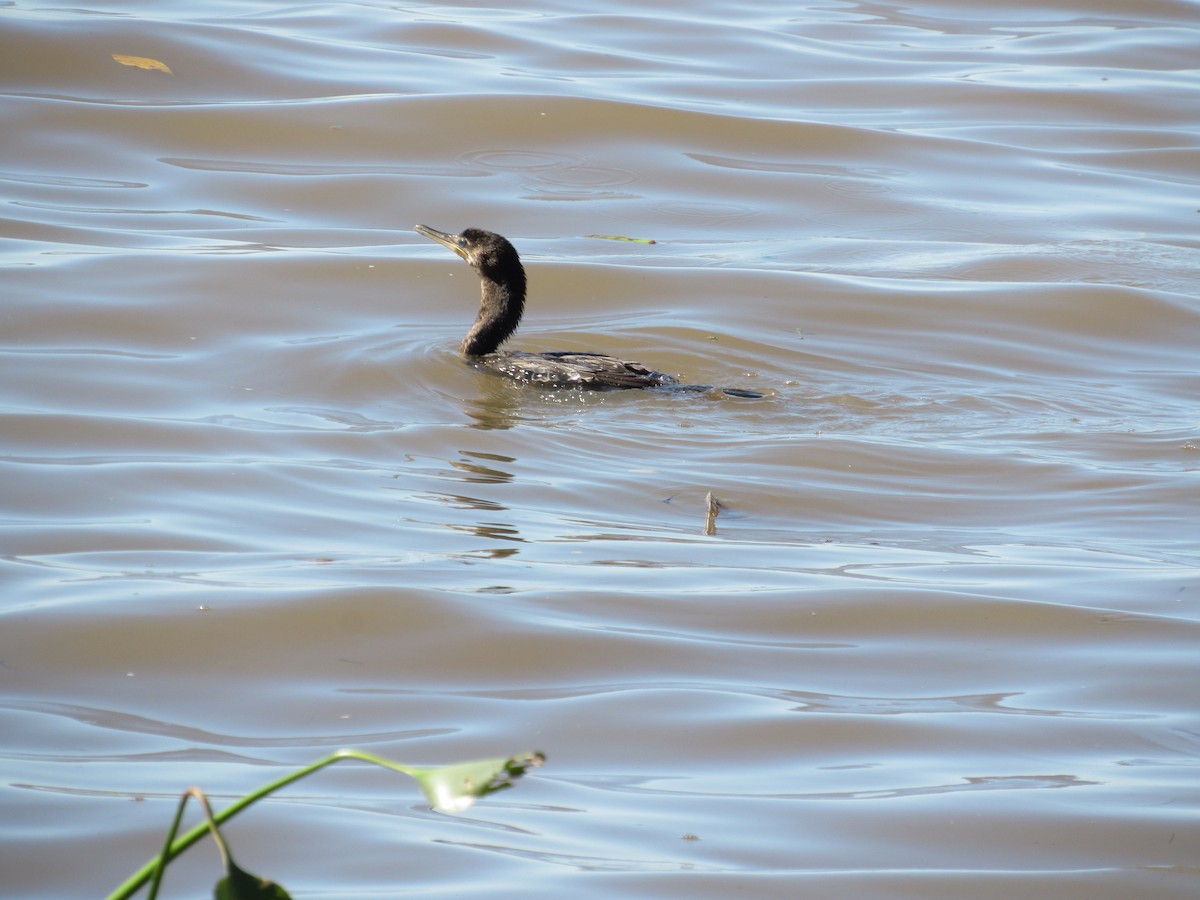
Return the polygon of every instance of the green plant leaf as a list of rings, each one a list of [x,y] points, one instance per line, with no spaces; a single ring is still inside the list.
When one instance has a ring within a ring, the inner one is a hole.
[[[290,900],[288,893],[279,885],[267,879],[244,871],[230,858],[227,865],[228,874],[214,888],[214,900]]]
[[[478,798],[508,787],[529,768],[542,765],[546,760],[540,752],[502,759],[474,762],[433,769],[422,769],[391,761],[361,750],[341,749],[309,765],[284,775],[240,798],[213,816],[201,791],[193,788],[184,794],[160,854],[147,862],[109,895],[108,900],[130,900],[140,888],[150,883],[150,900],[155,897],[167,864],[210,832],[222,853],[229,875],[218,884],[217,889],[236,878],[232,863],[218,827],[262,799],[330,765],[345,760],[356,760],[381,766],[416,779],[430,802],[437,809],[450,812],[465,810]],[[188,796],[194,796],[205,806],[206,820],[176,838],[185,802]],[[217,895],[219,899],[226,896],[287,897],[282,889],[254,876],[246,876],[265,889],[277,890],[278,893]]]
[[[461,812],[467,809],[480,797],[511,787],[514,780],[525,774],[528,768],[540,766],[544,763],[544,756],[536,752],[517,757],[477,761],[430,769],[417,769],[410,772],[418,782],[427,799],[435,809],[445,812]]]

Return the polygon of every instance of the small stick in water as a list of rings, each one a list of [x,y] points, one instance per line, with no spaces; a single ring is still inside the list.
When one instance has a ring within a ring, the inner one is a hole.
[[[719,513],[720,507],[720,503],[714,496],[712,492],[708,492],[706,496],[706,504],[707,510],[704,530],[704,534],[710,536],[715,534],[716,528],[716,519]]]

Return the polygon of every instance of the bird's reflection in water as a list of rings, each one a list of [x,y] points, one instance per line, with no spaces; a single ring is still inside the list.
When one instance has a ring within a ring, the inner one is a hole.
[[[479,514],[473,522],[443,521],[436,523],[447,530],[491,541],[499,541],[510,545],[526,543],[515,523],[496,519],[509,512],[509,507],[499,501],[462,493],[428,492],[425,497],[450,509],[473,512]],[[483,485],[504,485],[513,483],[515,479],[513,472],[498,467],[516,462],[513,458],[496,454],[460,449],[458,459],[447,460],[452,472],[447,472],[444,477],[452,477],[464,483]],[[462,552],[447,554],[452,558],[470,562],[482,559],[495,559],[511,557],[520,552],[517,546],[477,548]],[[484,514],[488,520],[480,520]]]

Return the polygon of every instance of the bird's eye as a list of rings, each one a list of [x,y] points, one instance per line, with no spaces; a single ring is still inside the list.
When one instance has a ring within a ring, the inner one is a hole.
[[[466,247],[468,243],[465,238],[460,237],[457,242],[460,247]]]

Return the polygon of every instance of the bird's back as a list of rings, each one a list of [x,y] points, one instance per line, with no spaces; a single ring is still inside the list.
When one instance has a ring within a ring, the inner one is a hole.
[[[517,381],[552,388],[579,388],[596,390],[637,388],[674,384],[678,381],[672,376],[652,370],[640,364],[597,353],[565,351],[541,353],[532,353],[516,351],[501,351],[474,358],[471,362]]]

